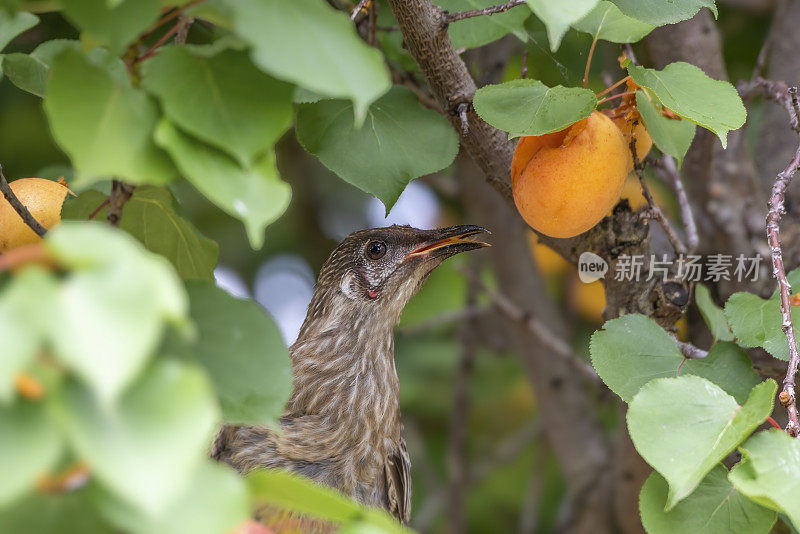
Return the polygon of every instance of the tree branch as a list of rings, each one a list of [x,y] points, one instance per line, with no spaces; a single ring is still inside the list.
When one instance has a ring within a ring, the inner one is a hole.
[[[111,226],[118,227],[121,219],[123,207],[131,197],[135,186],[115,179],[112,183],[112,190],[108,200],[108,207],[107,220]]]
[[[521,5],[526,4],[526,0],[511,0],[504,4],[491,6],[481,9],[476,9],[453,13],[445,11],[442,14],[442,24],[444,28],[449,24],[457,21],[480,16],[489,16],[507,11],[512,8]]]
[[[47,229],[42,226],[33,216],[27,208],[18,199],[3,174],[2,165],[0,165],[0,190],[5,198],[27,226],[41,238],[47,233]]]
[[[659,160],[653,160],[653,167],[657,170],[663,181],[669,185],[675,194],[677,199],[680,211],[681,219],[684,225],[687,237],[687,254],[694,254],[699,244],[699,239],[697,227],[691,205],[674,160],[671,156],[664,154]]]

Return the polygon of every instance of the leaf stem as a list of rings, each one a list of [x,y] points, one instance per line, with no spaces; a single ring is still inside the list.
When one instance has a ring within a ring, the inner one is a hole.
[[[525,4],[527,0],[511,0],[504,4],[491,6],[481,9],[477,9],[452,13],[445,11],[442,12],[441,19],[441,24],[443,28],[446,28],[448,24],[461,20],[474,17],[483,16],[488,16],[499,13],[505,12],[514,7]]]
[[[627,91],[625,92],[616,94],[598,101],[597,104],[598,106],[608,101],[625,96],[631,95],[635,95],[635,91]]]
[[[591,63],[598,39],[596,34],[591,45],[587,59],[583,81],[583,88],[586,89],[588,85],[588,79],[590,68]]]
[[[628,75],[612,85],[607,88],[595,96],[598,98],[598,99],[616,88],[630,79],[631,77]]]

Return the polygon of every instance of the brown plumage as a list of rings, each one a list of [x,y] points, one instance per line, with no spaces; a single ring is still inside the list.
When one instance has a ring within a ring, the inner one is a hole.
[[[293,392],[280,422],[281,432],[277,433],[265,428],[245,426],[223,428],[213,447],[212,456],[227,462],[243,473],[257,467],[283,468],[299,473],[351,496],[366,504],[385,508],[405,524],[409,521],[411,501],[410,463],[402,433],[398,400],[398,380],[394,365],[393,330],[406,304],[422,285],[432,270],[448,257],[460,252],[479,248],[487,244],[469,240],[470,236],[487,231],[477,226],[466,225],[434,230],[419,230],[404,225],[360,231],[350,235],[335,249],[321,270],[317,286],[298,338],[290,350],[293,368]]]

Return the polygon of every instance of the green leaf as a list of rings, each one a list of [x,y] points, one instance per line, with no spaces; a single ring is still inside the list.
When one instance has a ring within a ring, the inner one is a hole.
[[[458,138],[449,122],[437,113],[422,107],[413,93],[408,89],[396,86],[369,107],[367,120],[361,128],[355,128],[353,122],[353,107],[348,102],[327,100],[299,106],[296,130],[298,140],[307,151],[317,156],[323,164],[348,182],[383,201],[388,212],[410,180],[438,171],[450,165],[458,152]]]
[[[752,360],[736,343],[719,341],[711,349],[705,358],[695,359],[687,359],[677,371],[677,375],[692,375],[706,378],[735,398],[739,404],[745,403],[752,388],[761,382],[761,377],[754,371]]]
[[[125,532],[148,534],[152,533],[169,534],[215,534],[240,532],[237,528],[249,518],[249,497],[245,482],[235,471],[225,465],[207,460],[199,464],[186,488],[158,517],[151,517],[141,513],[109,493],[103,492],[98,488],[96,501],[106,517]]]
[[[235,157],[242,166],[248,166],[260,155],[269,150],[292,123],[292,86],[275,80],[255,68],[244,52],[227,50],[211,57],[193,54],[184,47],[166,47],[154,58],[145,63],[143,86],[160,99],[168,119],[187,132]]]
[[[675,23],[692,18],[702,7],[708,7],[717,18],[718,13],[714,0],[671,0],[667,1],[659,0],[612,0],[624,14],[644,22],[657,26]]]
[[[59,264],[75,269],[64,278],[51,311],[54,318],[48,325],[50,341],[58,358],[90,385],[104,405],[111,403],[141,372],[159,342],[166,323],[184,321],[187,314],[187,300],[182,284],[166,259],[148,252],[130,236],[98,222],[64,221],[46,235],[44,244]]]
[[[7,505],[21,496],[32,487],[36,479],[47,471],[58,458],[62,448],[62,439],[55,425],[49,418],[42,404],[21,401],[8,408],[0,407],[0,450],[5,451],[0,457],[0,473],[2,473],[2,484],[0,484],[0,506]]]
[[[116,54],[121,52],[141,33],[154,23],[160,14],[160,0],[123,0],[115,6],[109,5],[106,0],[61,0],[64,13],[67,19],[97,42],[107,45],[112,52]]]
[[[269,151],[251,167],[242,168],[223,153],[184,134],[164,119],[157,128],[155,139],[157,143],[170,153],[183,174],[199,191],[220,208],[244,223],[251,246],[256,249],[263,245],[265,227],[276,220],[287,209],[291,196],[291,188],[278,175],[273,152]]]
[[[599,0],[573,0],[562,2],[555,2],[551,0],[526,0],[529,6],[540,20],[545,24],[552,53],[559,48],[562,38],[572,24],[580,20],[590,12],[597,4]]]
[[[318,0],[239,0],[228,4],[233,12],[235,33],[250,43],[252,47],[251,56],[255,64],[268,73],[280,79],[295,83],[323,95],[353,100],[356,122],[360,125],[366,115],[367,107],[392,86],[380,51],[369,46],[358,36],[354,26],[347,15]]]
[[[788,515],[795,529],[800,529],[800,440],[788,436],[785,432],[775,429],[771,429],[754,435],[739,448],[743,456],[742,461],[733,468],[729,475],[729,479],[742,493],[760,504]]]
[[[676,62],[668,65],[661,71],[633,65],[628,65],[628,71],[635,83],[650,90],[661,103],[673,112],[694,123],[713,131],[720,139],[725,148],[727,132],[742,127],[746,118],[746,110],[735,88],[728,82],[715,80],[707,76],[700,68],[685,62]]]
[[[719,342],[714,345],[704,359],[685,359],[674,340],[653,320],[643,315],[629,314],[605,323],[604,329],[593,333],[590,344],[590,352],[593,365],[606,385],[626,402],[630,401],[642,387],[653,379],[686,375],[700,376],[713,382],[741,403],[745,401],[752,387],[760,383],[760,377],[753,369],[752,362],[745,352],[732,343]]]
[[[629,404],[627,419],[630,436],[639,454],[669,482],[669,489],[666,508],[667,512],[691,493],[710,470],[752,432],[771,413],[777,385],[772,379],[754,387],[745,405],[739,406],[733,397],[706,379],[694,376],[653,380],[645,385]]]
[[[119,534],[100,517],[89,497],[89,492],[85,489],[55,494],[32,494],[19,503],[7,508],[0,508],[0,532],[9,533],[47,533],[70,534]]]
[[[648,133],[656,146],[663,153],[675,157],[679,168],[682,164],[683,159],[691,144],[696,130],[696,125],[688,120],[670,118],[662,115],[660,106],[648,97],[644,91],[640,90],[636,92],[637,108],[641,115]]]
[[[488,16],[474,17],[448,24],[448,32],[454,48],[476,48],[493,42],[509,34],[513,34],[523,42],[527,42],[527,33],[524,28],[523,24],[530,14],[530,10],[519,6],[502,13],[498,13]],[[495,0],[436,0],[435,3],[443,9],[452,13],[476,9],[482,9],[496,4]]]
[[[132,235],[150,251],[165,257],[172,263],[180,277],[185,280],[212,280],[214,269],[217,263],[219,248],[215,242],[203,236],[191,222],[179,214],[180,207],[168,189],[150,186],[140,186],[134,190],[133,195],[124,207],[119,227]],[[107,197],[96,190],[87,190],[77,198],[68,200],[62,209],[62,220],[86,220]],[[107,208],[103,208],[94,218],[99,221],[106,218]]]
[[[45,333],[46,326],[50,317],[48,311],[52,305],[55,292],[55,283],[50,274],[38,267],[29,267],[17,274],[6,286],[0,296],[0,337],[3,347],[0,363],[0,404],[8,404],[14,396],[14,381],[18,373],[24,369],[39,352]]]
[[[160,359],[123,397],[114,411],[107,411],[97,404],[87,390],[74,383],[67,386],[56,408],[71,444],[84,461],[88,463],[94,476],[117,495],[151,517],[159,517],[187,490],[193,474],[203,461],[218,415],[211,386],[201,369],[173,361]]]
[[[489,124],[509,133],[509,137],[536,136],[562,130],[568,126],[590,115],[596,107],[597,101],[594,93],[587,89],[558,86],[551,88],[536,80],[522,79],[483,87],[476,92],[473,101],[475,109],[479,116]]]
[[[777,358],[785,361],[789,360],[788,342],[781,328],[782,320],[778,294],[773,295],[770,299],[763,299],[751,293],[739,292],[731,296],[725,304],[725,316],[739,344],[745,347],[761,347]],[[791,311],[793,325],[800,320],[800,308],[792,307]],[[796,337],[799,331],[793,326]]]
[[[588,14],[571,26],[577,30],[590,34],[598,39],[618,43],[632,43],[637,42],[653,30],[654,26],[630,17],[622,13],[615,4],[606,0],[601,0]]]
[[[0,52],[16,37],[20,34],[38,24],[39,18],[35,15],[31,13],[23,11],[12,12],[8,9],[0,8]]]
[[[728,480],[728,473],[724,466],[717,464],[700,483],[692,494],[669,511],[665,511],[668,492],[668,486],[666,480],[656,472],[652,473],[643,485],[639,499],[639,507],[643,525],[649,534],[672,534],[678,532],[701,532],[705,534],[768,534],[776,519],[776,514],[743,496]]]
[[[40,97],[43,97],[46,89],[47,77],[49,70],[45,64],[31,55],[19,53],[13,53],[2,56],[2,73],[15,85],[19,88]]]
[[[597,331],[591,336],[590,349],[592,364],[606,385],[626,402],[630,402],[639,390],[654,378],[671,377],[677,376],[677,370],[684,359],[674,340],[654,321],[643,315],[629,314],[606,322],[602,330]]]
[[[317,484],[308,479],[285,471],[262,469],[251,472],[247,478],[251,493],[257,504],[266,504],[324,520],[340,523],[363,521],[381,528],[380,532],[403,534],[406,530],[398,522],[384,511],[376,508],[369,508],[328,487]]]
[[[131,87],[130,77],[122,59],[112,54],[105,48],[94,48],[86,53],[85,58],[93,64],[107,71],[115,82],[126,87]],[[58,55],[67,49],[79,53],[83,50],[81,41],[69,39],[54,39],[40,44],[30,55],[41,62],[49,69]]]
[[[707,287],[701,284],[697,284],[695,288],[695,300],[699,310],[705,322],[712,334],[715,340],[728,341],[733,341],[734,337],[727,322],[723,309],[717,306],[713,300]]]
[[[153,144],[152,136],[158,115],[157,105],[143,92],[117,83],[107,70],[97,67],[84,57],[67,49],[55,59],[44,105],[54,137],[61,148],[69,155],[75,170],[75,187],[84,187],[100,179],[116,177],[137,185],[147,184],[162,185],[174,179],[175,171],[166,155]]]
[[[270,425],[276,423],[283,411],[292,389],[291,363],[288,352],[277,326],[265,311],[253,301],[234,298],[221,289],[210,284],[192,283],[188,285],[191,307],[191,316],[199,331],[199,337],[192,343],[178,340],[176,336],[169,337],[163,352],[195,360],[206,368],[215,385],[225,421],[231,423]]]

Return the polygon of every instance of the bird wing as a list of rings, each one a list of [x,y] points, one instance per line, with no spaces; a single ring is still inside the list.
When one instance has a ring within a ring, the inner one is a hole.
[[[409,456],[407,452],[405,441],[401,439],[398,449],[388,457],[385,466],[386,485],[388,500],[388,509],[392,514],[400,519],[406,526],[410,521],[412,485],[411,476],[411,466]]]

